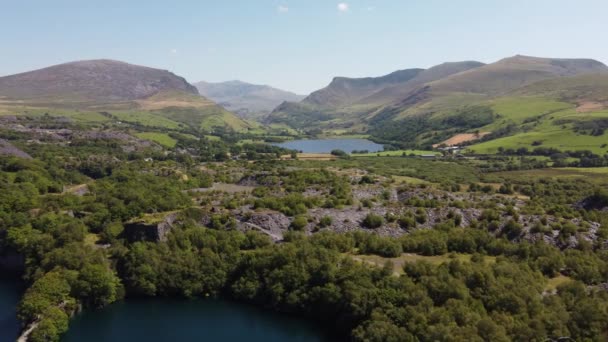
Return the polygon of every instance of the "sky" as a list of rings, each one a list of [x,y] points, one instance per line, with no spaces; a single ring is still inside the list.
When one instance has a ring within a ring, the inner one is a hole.
[[[475,60],[487,63],[518,54],[546,57],[576,57],[593,58],[608,64],[608,46],[605,42],[608,1],[602,0],[326,0],[177,0],[170,1],[108,0],[0,0],[0,77],[75,60],[108,58],[172,71],[192,82],[238,80],[259,84],[266,84],[305,95],[326,85],[336,76],[360,77],[384,75],[396,70],[416,67],[425,68],[448,61]]]

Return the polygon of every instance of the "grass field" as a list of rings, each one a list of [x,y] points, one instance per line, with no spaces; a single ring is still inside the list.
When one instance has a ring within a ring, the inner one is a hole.
[[[385,177],[398,176],[412,177],[417,178],[434,183],[440,183],[448,181],[453,183],[466,184],[479,181],[479,172],[474,168],[466,164],[436,160],[430,160],[415,158],[375,157],[360,157],[348,159],[339,159],[331,161],[302,160],[288,162],[293,164],[293,166],[305,168],[315,168],[332,167],[346,169],[348,168],[365,170]]]
[[[175,147],[177,140],[176,140],[165,133],[151,132],[142,132],[144,133],[140,133],[134,134],[139,138],[155,142],[161,145],[166,147],[171,148]]]
[[[523,179],[536,180],[550,178],[560,179],[561,178],[579,178],[600,184],[608,184],[608,167],[603,167],[599,168],[552,168],[531,170],[519,171],[510,171],[494,173],[491,175],[505,179]]]
[[[7,115],[26,116],[38,118],[43,117],[47,115],[51,117],[63,117],[68,118],[76,122],[85,124],[89,123],[91,124],[102,123],[110,121],[111,119],[97,112],[62,109],[43,108],[31,107],[0,107],[0,115]]]
[[[112,112],[111,114],[119,120],[122,121],[132,123],[136,123],[144,126],[161,128],[178,129],[181,127],[180,123],[173,121],[155,113],[143,111],[127,111],[125,112]]]
[[[534,149],[533,143],[539,141],[543,143],[536,147],[551,147],[564,151],[589,150],[597,154],[604,154],[608,152],[608,147],[602,147],[608,140],[608,133],[601,136],[594,136],[578,134],[570,130],[561,129],[557,126],[551,130],[537,131],[518,134],[470,146],[468,149],[476,153],[487,154],[493,154],[498,152],[499,147],[515,149],[523,147],[530,149]]]
[[[442,155],[436,151],[416,150],[394,150],[396,151],[391,151],[375,152],[363,154],[352,154],[353,157],[367,157],[388,156],[403,156],[404,154],[407,156],[412,155]]]
[[[555,148],[563,151],[588,150],[598,154],[603,154],[608,151],[608,147],[602,147],[608,140],[608,133],[601,136],[593,136],[589,134],[578,133],[573,130],[573,122],[608,118],[608,111],[600,111],[585,113],[578,113],[574,105],[549,99],[536,97],[510,97],[498,99],[492,102],[492,109],[500,116],[495,122],[480,129],[482,131],[493,131],[513,123],[521,130],[513,135],[473,145],[468,148],[476,153],[491,154],[498,152],[498,147],[516,149],[524,147],[530,149],[534,148],[533,144],[538,146]]]
[[[335,156],[330,154],[316,153],[299,153],[297,154],[297,158],[298,160],[307,161],[330,161],[335,160],[338,158]],[[285,160],[290,160],[292,156],[288,155],[287,155],[280,157]]]
[[[514,122],[521,122],[528,118],[540,116],[559,111],[574,108],[574,105],[567,103],[539,97],[504,97],[490,102],[494,112],[501,116],[501,118],[510,120]]]

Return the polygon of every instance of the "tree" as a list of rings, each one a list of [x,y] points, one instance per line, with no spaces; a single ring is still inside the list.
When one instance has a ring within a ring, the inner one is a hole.
[[[344,151],[339,149],[335,149],[331,151],[330,154],[339,157],[348,157],[348,153],[347,153]]]
[[[74,285],[73,293],[78,298],[90,306],[99,308],[107,305],[117,300],[120,292],[120,281],[108,266],[99,264],[87,264],[80,271]]]

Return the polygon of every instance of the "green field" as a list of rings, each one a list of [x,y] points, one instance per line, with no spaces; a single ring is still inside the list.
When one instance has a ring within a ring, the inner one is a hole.
[[[324,161],[309,160],[303,161],[288,161],[288,165],[305,168],[321,168],[329,166],[345,169],[362,169],[385,177],[400,176],[410,177],[429,182],[436,183],[449,182],[453,183],[466,184],[479,181],[479,172],[470,165],[459,163],[436,160],[429,160],[417,158],[377,157],[359,157],[348,159],[338,159],[330,162]]]
[[[27,116],[37,118],[43,117],[47,115],[50,117],[62,117],[70,119],[76,122],[85,124],[89,123],[91,124],[102,123],[110,121],[111,119],[97,112],[63,109],[40,108],[30,107],[8,107],[0,109],[0,115],[8,115]]]
[[[165,133],[151,132],[142,132],[144,133],[140,133],[134,134],[138,137],[147,140],[155,142],[161,145],[166,147],[171,148],[175,147],[177,140],[176,140]]]
[[[498,152],[499,147],[510,149],[542,147],[555,148],[562,151],[589,150],[600,155],[608,152],[608,146],[601,147],[608,142],[608,134],[604,132],[603,136],[594,136],[586,132],[575,132],[573,123],[601,119],[608,119],[608,112],[602,111],[587,113],[578,113],[571,104],[544,99],[525,97],[498,99],[493,108],[501,117],[495,122],[479,130],[490,132],[510,124],[516,124],[519,131],[513,135],[469,146],[469,150],[483,154],[492,154]]]
[[[153,113],[144,111],[129,111],[127,112],[112,112],[112,115],[121,121],[132,123],[136,123],[144,126],[151,127],[165,128],[174,129],[178,129],[181,127],[180,123],[170,120],[158,114]]]
[[[493,173],[492,175],[506,179],[515,179],[538,180],[550,178],[559,179],[567,179],[578,178],[604,185],[608,184],[608,167],[601,167],[599,168],[551,168],[531,170],[513,171],[509,171]]]
[[[389,156],[401,156],[405,155],[408,156],[413,154],[417,156],[424,155],[440,155],[442,154],[435,151],[419,150],[397,150],[393,151],[389,151],[375,152],[363,154],[352,154],[353,157],[375,157],[380,156],[384,157]]]
[[[511,120],[514,122],[520,122],[528,118],[545,115],[559,111],[573,108],[574,106],[568,103],[555,101],[549,99],[534,97],[505,97],[490,102],[492,109],[502,118]]]
[[[536,147],[549,147],[558,149],[564,151],[589,150],[597,154],[603,154],[608,153],[608,147],[602,147],[608,140],[608,133],[601,136],[594,136],[577,133],[567,129],[562,129],[558,126],[553,126],[552,130],[548,128],[543,130],[516,134],[512,136],[501,138],[478,144],[473,145],[467,148],[471,151],[482,154],[493,154],[498,152],[499,147],[515,149],[524,147],[531,150],[534,148],[533,143],[540,141],[542,144]]]

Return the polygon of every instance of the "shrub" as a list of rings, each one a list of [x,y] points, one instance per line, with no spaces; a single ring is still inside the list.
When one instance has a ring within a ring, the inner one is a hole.
[[[384,222],[384,220],[381,216],[370,213],[364,218],[364,219],[362,223],[364,227],[372,229],[375,229],[381,227]]]
[[[348,155],[345,151],[337,149],[335,149],[331,151],[331,155],[337,156],[340,157],[347,157]]]
[[[411,216],[403,216],[398,219],[399,226],[403,229],[407,229],[414,228],[416,227],[416,220]]]
[[[323,228],[331,225],[333,220],[332,219],[330,216],[325,216],[321,218],[319,222],[319,227]]]
[[[291,224],[291,228],[295,230],[300,231],[304,229],[307,226],[308,222],[307,218],[304,216],[298,216],[296,217],[295,217]]]

